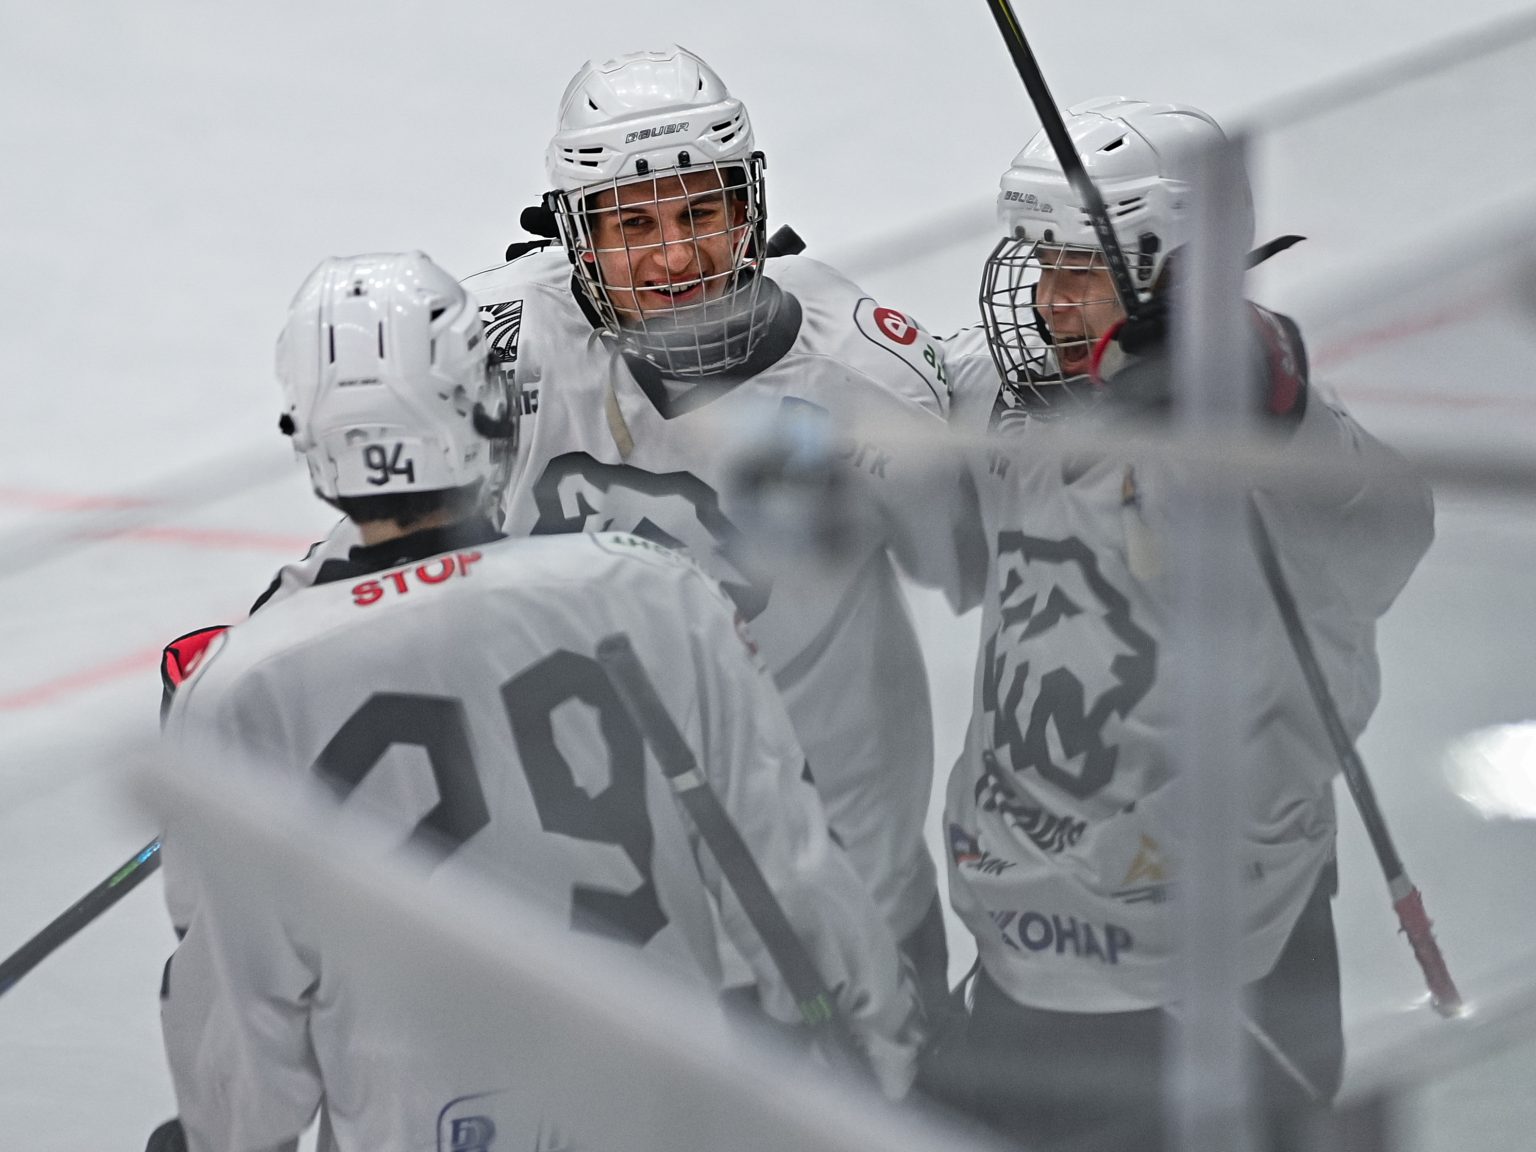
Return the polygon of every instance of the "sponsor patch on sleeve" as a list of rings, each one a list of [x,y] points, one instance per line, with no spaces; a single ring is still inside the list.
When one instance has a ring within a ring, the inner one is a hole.
[[[933,398],[941,414],[948,414],[950,391],[942,354],[938,343],[911,317],[897,310],[877,304],[872,298],[862,297],[855,307],[854,320],[861,334],[872,343],[888,351],[916,374]]]

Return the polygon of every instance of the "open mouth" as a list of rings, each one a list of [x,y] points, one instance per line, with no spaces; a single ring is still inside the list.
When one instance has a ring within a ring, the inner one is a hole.
[[[1074,346],[1068,349],[1058,349],[1057,356],[1059,367],[1066,374],[1080,374],[1087,371],[1091,360],[1090,352],[1083,346]]]
[[[646,295],[653,298],[658,297],[672,305],[695,302],[703,297],[704,287],[702,280],[695,280],[667,285],[649,285],[643,290]]]

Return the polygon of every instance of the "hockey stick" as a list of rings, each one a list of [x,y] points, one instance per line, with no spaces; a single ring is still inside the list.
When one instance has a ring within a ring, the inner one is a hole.
[[[90,923],[115,904],[159,867],[161,843],[157,838],[135,854],[119,868],[39,932],[0,964],[0,996],[5,993],[38,964]]]
[[[1433,1007],[1443,1016],[1455,1016],[1462,1007],[1462,1000],[1432,931],[1432,925],[1423,906],[1421,893],[1409,878],[1398,855],[1364,767],[1345,728],[1279,562],[1279,558],[1253,492],[1248,493],[1248,514],[1251,537],[1266,581],[1307,684],[1387,882],[1401,929],[1407,936],[1430,993]]]
[[[1249,495],[1250,531],[1272,598],[1276,605],[1386,879],[1400,923],[1422,971],[1436,1011],[1445,1016],[1455,1015],[1463,1004],[1433,935],[1420,893],[1408,877],[1397,854],[1365,770],[1343,725],[1277,559],[1272,542],[1251,491]],[[1116,294],[1129,317],[1136,298],[1122,252],[1101,198],[1085,170],[1008,0],[987,0],[1060,164],[1089,216],[1115,282]],[[1272,246],[1291,239],[1286,237],[1250,255],[1249,266],[1279,250]]]
[[[1109,219],[1106,207],[1096,187],[1088,176],[1009,0],[988,0],[988,4],[1059,162],[1065,176],[1088,216],[1111,274],[1117,298],[1127,318],[1134,318],[1142,308],[1123,253]]]
[[[848,1059],[856,1068],[866,1066],[860,1049],[835,1006],[835,1000],[723,805],[698,769],[696,759],[659,698],[627,635],[614,634],[599,642],[596,656],[625,708],[651,748],[677,800],[693,822],[794,997],[802,1017],[828,1045],[828,1055]]]

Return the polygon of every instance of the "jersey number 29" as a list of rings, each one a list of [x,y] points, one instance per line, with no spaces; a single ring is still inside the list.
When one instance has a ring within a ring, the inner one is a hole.
[[[572,926],[645,944],[668,922],[657,897],[652,870],[653,833],[646,811],[643,740],[596,659],[567,650],[556,650],[501,684],[499,693],[542,827],[548,832],[621,847],[643,879],[640,885],[626,894],[579,884],[572,893]],[[465,707],[457,698],[403,693],[374,693],[353,713],[322,751],[313,766],[343,800],[360,784],[394,743],[421,746],[429,761],[440,800],[413,828],[411,843],[453,851],[490,823],[484,791],[473,762]],[[556,742],[552,718],[556,707],[575,699],[594,709],[608,757],[610,785],[594,795],[582,788]]]

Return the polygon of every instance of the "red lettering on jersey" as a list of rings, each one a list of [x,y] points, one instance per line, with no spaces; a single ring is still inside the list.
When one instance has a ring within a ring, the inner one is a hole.
[[[875,324],[884,335],[898,345],[906,346],[914,343],[917,337],[917,328],[913,321],[894,309],[878,306],[873,313]]]
[[[431,585],[441,583],[455,574],[455,560],[452,556],[440,558],[441,570],[438,574],[434,574],[428,564],[423,564],[416,569],[416,575],[423,583]]]
[[[469,566],[483,559],[480,551],[460,552],[455,556],[442,556],[414,568],[415,579],[422,585],[435,585],[443,583],[456,575],[468,575]],[[374,604],[385,596],[390,584],[400,595],[410,591],[410,568],[384,574],[380,579],[363,581],[352,589],[355,605]]]

